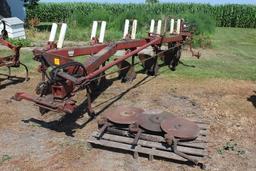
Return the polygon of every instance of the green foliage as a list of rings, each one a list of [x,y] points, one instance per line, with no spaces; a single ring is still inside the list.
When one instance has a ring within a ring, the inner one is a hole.
[[[8,38],[8,41],[12,43],[13,45],[18,46],[27,47],[31,46],[31,41],[28,39],[14,39]]]
[[[188,13],[180,15],[180,18],[184,18],[186,22],[188,22],[191,27],[191,28],[194,33],[193,42],[193,46],[196,47],[208,48],[212,46],[210,35],[214,33],[215,29],[216,22],[215,22],[214,18],[207,15],[205,15],[202,13],[190,14],[192,13]]]
[[[212,46],[212,41],[210,36],[208,35],[206,35],[202,33],[203,34],[195,35],[194,34],[193,41],[193,47],[209,48],[213,47]]]
[[[28,8],[32,9],[33,8],[37,5],[38,5],[39,0],[24,0],[24,5]]]
[[[11,156],[7,155],[3,155],[1,160],[0,161],[0,165],[6,161],[10,160],[11,158]]]
[[[85,12],[87,11],[79,10],[74,10],[71,14],[70,16],[69,16],[65,19],[62,21],[67,21],[69,25],[73,26],[74,27],[86,27],[91,26],[92,22],[96,20],[97,21],[105,21],[110,22],[110,18],[112,14],[111,14],[106,10],[104,8],[99,11],[100,10],[93,10],[89,13]]]
[[[40,21],[45,22],[67,22],[70,16],[77,17],[83,19],[82,23],[86,23],[87,17],[89,17],[88,23],[93,16],[101,16],[111,21],[111,22],[117,18],[121,17],[120,15],[129,15],[133,13],[132,17],[140,17],[143,19],[138,22],[144,24],[150,22],[147,20],[148,16],[154,16],[153,18],[164,16],[171,16],[169,15],[178,16],[184,14],[193,14],[197,16],[203,16],[207,18],[207,16],[214,18],[217,26],[223,27],[235,27],[252,28],[256,28],[256,5],[217,5],[213,6],[208,4],[191,4],[167,3],[133,4],[120,4],[78,3],[40,3],[32,9],[27,7],[27,14],[28,20],[37,17]],[[138,16],[135,12],[146,14],[142,16]],[[208,20],[204,20],[205,24]]]
[[[242,155],[245,154],[245,151],[241,149],[238,149],[237,145],[238,144],[233,141],[233,140],[229,140],[231,141],[226,142],[221,148],[217,149],[217,153],[221,155],[223,155],[225,151],[230,151],[234,152],[238,155]]]
[[[154,18],[158,18],[158,16],[154,16],[154,17],[150,14],[149,15],[146,11],[140,10],[131,9],[130,11],[123,12],[116,16],[113,16],[111,17],[110,28],[112,28],[119,31],[123,30],[125,19],[132,19],[130,20],[137,19],[138,21],[138,23],[137,30],[140,31],[146,28],[148,28],[145,30],[148,30],[150,22],[151,19]]]
[[[145,0],[145,3],[151,3],[151,4],[155,3],[159,3],[159,0]]]
[[[185,18],[185,21],[189,23],[191,26],[195,27],[195,31],[194,33],[195,35],[199,35],[203,33],[207,35],[211,34],[215,31],[215,27],[216,23],[213,17],[207,16],[209,15],[205,15],[202,13],[198,13],[194,14],[188,13],[187,14],[183,14],[179,16]]]

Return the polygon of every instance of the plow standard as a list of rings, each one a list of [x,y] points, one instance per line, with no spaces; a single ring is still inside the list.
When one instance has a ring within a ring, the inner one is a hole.
[[[187,31],[187,27],[182,20],[178,19],[175,30],[174,25],[174,20],[171,20],[171,28],[170,32],[166,30],[163,34],[159,34],[159,28],[160,24],[158,24],[157,33],[151,32],[148,33],[148,37],[140,39],[135,39],[134,31],[136,30],[137,24],[137,20],[133,21],[131,33],[129,30],[129,20],[126,21],[124,35],[124,39],[117,41],[106,43],[102,43],[105,31],[106,23],[102,22],[103,28],[100,35],[99,42],[96,33],[97,26],[94,23],[92,34],[92,41],[90,45],[84,47],[66,48],[54,48],[62,46],[58,44],[57,46],[52,42],[48,43],[47,47],[43,49],[36,49],[33,51],[34,55],[34,60],[40,62],[39,70],[42,74],[42,80],[38,85],[36,89],[36,94],[39,96],[32,96],[24,92],[18,92],[13,98],[19,101],[23,99],[34,102],[39,108],[42,115],[50,111],[73,113],[77,106],[76,102],[73,98],[78,91],[85,90],[87,91],[87,111],[90,116],[93,116],[94,114],[91,104],[95,89],[99,89],[106,79],[105,77],[108,73],[104,73],[114,66],[118,67],[119,78],[123,81],[131,81],[136,78],[135,65],[139,63],[135,61],[137,56],[148,76],[149,75],[156,75],[158,71],[158,61],[160,59],[174,71],[179,62],[181,55],[182,46],[192,39],[192,33]],[[74,60],[76,57],[90,55],[90,57],[86,59],[84,63],[77,62]],[[152,47],[154,55],[150,55],[142,53],[141,52],[149,47]],[[115,59],[111,58],[118,51],[125,51],[124,56],[115,57]],[[199,58],[200,54],[193,52],[190,44],[190,48],[192,55]],[[60,38],[63,42],[63,32],[65,33],[65,28],[60,34]],[[162,47],[166,45],[167,49],[163,50]],[[131,64],[126,60],[131,59]]]

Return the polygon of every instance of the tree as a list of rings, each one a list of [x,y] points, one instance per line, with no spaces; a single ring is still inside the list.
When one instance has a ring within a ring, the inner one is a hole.
[[[24,5],[29,8],[33,8],[35,6],[39,4],[37,3],[41,0],[24,0]]]
[[[159,2],[159,0],[145,0],[145,3],[150,4],[160,3]]]

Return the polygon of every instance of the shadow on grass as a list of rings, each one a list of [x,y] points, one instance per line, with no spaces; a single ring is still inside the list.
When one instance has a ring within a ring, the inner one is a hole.
[[[256,109],[256,94],[255,95],[251,95],[251,96],[246,99],[251,102]],[[256,93],[256,92],[255,90],[254,93]]]

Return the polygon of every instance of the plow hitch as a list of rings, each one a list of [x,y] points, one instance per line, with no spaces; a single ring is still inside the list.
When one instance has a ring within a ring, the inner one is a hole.
[[[75,101],[69,100],[65,101],[65,102],[52,99],[54,98],[50,96],[40,97],[34,97],[26,93],[22,92],[17,92],[11,99],[18,101],[25,100],[32,102],[37,106],[39,107],[39,110],[41,114],[44,114],[50,111],[58,112],[73,113],[76,108]]]

